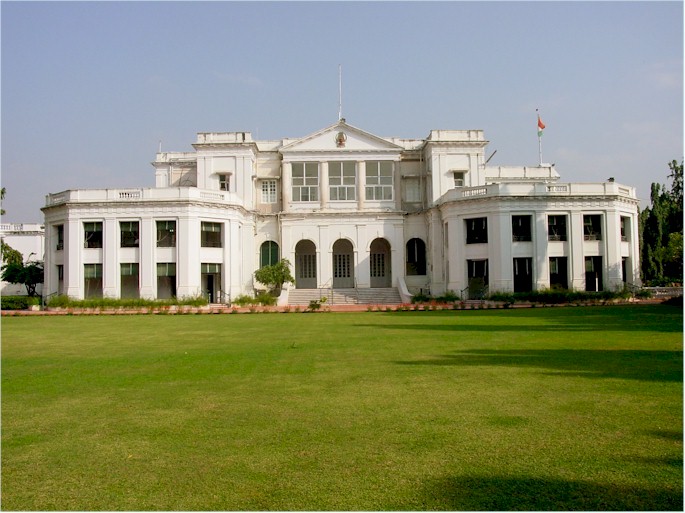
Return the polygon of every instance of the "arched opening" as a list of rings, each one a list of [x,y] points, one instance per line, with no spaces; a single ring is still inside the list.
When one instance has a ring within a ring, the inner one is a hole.
[[[295,250],[295,274],[296,288],[317,288],[316,246],[311,240],[302,240],[297,243]]]
[[[419,238],[411,238],[406,245],[406,276],[421,276],[426,275],[426,253],[425,244],[423,240]]]
[[[279,247],[277,243],[273,241],[265,241],[260,248],[260,268],[267,266],[274,265],[279,262]]]
[[[390,244],[385,238],[378,238],[371,242],[370,251],[370,286],[373,288],[383,288],[391,286],[391,269]]]
[[[349,240],[343,239],[338,239],[333,246],[333,288],[354,288],[354,268],[353,245]]]

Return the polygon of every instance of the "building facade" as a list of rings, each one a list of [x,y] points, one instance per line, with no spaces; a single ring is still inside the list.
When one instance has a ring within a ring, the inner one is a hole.
[[[466,297],[494,291],[522,291],[554,287],[585,290],[617,289],[626,284],[639,285],[638,204],[635,189],[610,180],[596,183],[564,183],[553,166],[517,167],[487,167],[485,160],[486,141],[482,130],[432,130],[426,139],[381,138],[341,121],[303,138],[268,141],[253,140],[250,132],[198,133],[192,152],[158,152],[154,163],[156,187],[97,190],[74,189],[47,195],[45,207],[45,294],[65,294],[75,298],[99,296],[159,298],[205,295],[213,302],[227,302],[241,294],[251,294],[259,285],[252,274],[260,267],[286,258],[293,264],[296,289],[358,289],[398,288],[404,297],[422,290],[436,295],[451,291]]]
[[[30,223],[2,223],[0,226],[0,239],[12,248],[20,252],[25,263],[32,261],[43,261],[45,251],[44,236],[44,226],[40,224]],[[2,296],[19,295],[27,295],[27,291],[25,286],[21,284],[14,284],[2,281],[0,284],[0,292]],[[35,289],[39,295],[42,291],[42,285],[40,283]]]

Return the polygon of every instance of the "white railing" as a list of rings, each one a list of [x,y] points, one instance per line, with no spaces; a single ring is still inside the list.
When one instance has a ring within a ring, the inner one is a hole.
[[[46,196],[46,206],[52,206],[72,202],[97,202],[120,201],[165,201],[182,199],[207,201],[243,205],[243,200],[236,193],[221,191],[210,191],[193,187],[169,187],[167,188],[113,189],[80,189],[64,191]]]

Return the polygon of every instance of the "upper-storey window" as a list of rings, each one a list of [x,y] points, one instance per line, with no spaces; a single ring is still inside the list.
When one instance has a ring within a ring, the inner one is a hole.
[[[220,174],[219,177],[219,186],[220,190],[225,191],[229,191],[230,189],[230,175],[228,174]]]
[[[64,225],[57,225],[55,226],[56,232],[56,250],[63,250],[64,246]]]
[[[355,162],[349,161],[343,162],[329,162],[329,190],[330,200],[335,201],[356,200],[356,177]]]
[[[625,241],[629,241],[630,227],[630,218],[625,216],[621,216],[620,221],[621,240],[625,242]]]
[[[201,222],[201,247],[213,247],[218,248],[222,247],[221,227],[222,227],[221,223],[207,222]]]
[[[464,171],[454,171],[453,173],[454,183],[454,187],[464,187],[465,185],[465,178],[466,172]]]
[[[567,241],[567,230],[566,215],[548,215],[548,241]]]
[[[393,200],[393,163],[389,161],[372,161],[366,163],[366,200]]]
[[[292,163],[292,197],[293,201],[300,202],[319,201],[319,186],[318,163],[314,162],[307,162],[305,163]]]
[[[176,222],[172,220],[166,221],[156,221],[156,247],[176,247]]]
[[[103,242],[103,231],[102,222],[84,222],[84,248],[102,248]]]
[[[481,218],[465,219],[466,229],[466,244],[488,243],[487,228],[487,220],[486,216]]]
[[[261,182],[261,203],[266,204],[272,204],[277,202],[277,184],[276,180],[265,180]]]
[[[139,224],[137,221],[133,222],[126,221],[122,221],[120,224],[120,232],[121,236],[120,241],[120,245],[123,249],[123,247],[139,247]]]
[[[531,241],[532,239],[531,227],[532,221],[532,215],[512,215],[512,229],[513,241]]]
[[[602,235],[601,224],[602,216],[597,214],[597,215],[583,215],[584,235],[584,240],[588,241],[591,240],[602,240]]]

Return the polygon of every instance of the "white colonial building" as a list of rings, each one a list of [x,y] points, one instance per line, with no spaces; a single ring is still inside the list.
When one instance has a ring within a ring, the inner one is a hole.
[[[159,152],[154,162],[156,187],[96,190],[75,189],[48,195],[44,209],[46,242],[45,263],[45,295],[60,293],[76,298],[95,296],[160,298],[207,295],[212,302],[224,302],[258,288],[253,272],[284,257],[294,264],[295,289],[364,290],[396,289],[405,300],[418,290],[436,295],[451,291],[463,296],[496,291],[521,291],[554,287],[585,290],[617,289],[625,284],[639,284],[638,205],[635,189],[610,180],[596,183],[563,183],[553,166],[515,167],[487,167],[484,153],[487,143],[481,130],[432,130],[426,139],[381,138],[341,121],[303,138],[268,141],[255,141],[249,132],[199,133],[192,152]]]
[[[0,223],[0,240],[12,248],[21,253],[25,263],[33,261],[42,261],[44,256],[45,249],[44,240],[44,226],[40,224],[28,223]],[[26,287],[21,284],[16,284],[0,281],[0,292],[2,296],[17,295],[27,295]],[[36,289],[39,294],[42,292],[42,285],[39,284]]]

